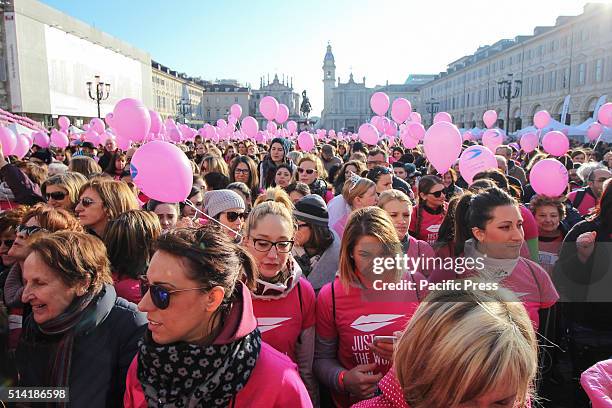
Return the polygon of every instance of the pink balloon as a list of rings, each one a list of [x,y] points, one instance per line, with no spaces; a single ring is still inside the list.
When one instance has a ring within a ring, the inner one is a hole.
[[[562,132],[558,131],[552,131],[547,133],[546,133],[542,140],[542,144],[545,151],[552,155],[557,156],[563,156],[569,149],[569,141],[567,137]]]
[[[161,132],[162,121],[160,116],[159,113],[153,110],[149,110],[150,118],[151,119],[150,132],[156,134]]]
[[[85,134],[84,138],[84,142],[88,142],[93,144],[94,146],[98,146],[99,142],[99,137],[97,133],[91,128]]]
[[[425,135],[425,129],[421,123],[413,122],[409,124],[408,123],[407,130],[413,138],[414,138],[419,141],[424,139]]]
[[[531,186],[536,193],[552,197],[557,197],[564,194],[569,180],[568,172],[564,165],[560,162],[558,160],[549,158],[541,160],[534,165],[530,172],[529,179]]]
[[[411,133],[407,131],[404,131],[400,136],[402,143],[406,148],[411,149],[415,148],[418,144],[418,140],[417,139],[413,137]]]
[[[387,94],[383,92],[376,92],[371,96],[370,103],[371,109],[379,116],[384,116],[389,108],[390,102],[389,98]]]
[[[452,123],[452,118],[450,114],[446,112],[438,112],[434,117],[434,124],[436,123],[443,122]]]
[[[550,114],[547,111],[543,110],[542,111],[538,111],[534,116],[534,124],[538,129],[542,129],[546,127],[550,122],[551,118]]]
[[[280,104],[277,113],[275,117],[275,121],[280,124],[286,122],[289,116],[289,110],[287,106],[283,104]]]
[[[487,129],[482,136],[482,144],[495,153],[497,147],[503,144],[504,138],[502,134],[499,130],[495,129]]]
[[[52,146],[64,149],[64,148],[68,147],[69,143],[69,140],[66,134],[62,132],[56,131],[54,132],[52,131],[50,139],[50,143]]]
[[[118,136],[138,142],[142,141],[149,134],[151,123],[151,118],[148,110],[141,101],[130,98],[126,98],[121,100],[115,105],[113,113],[113,127]]]
[[[336,138],[336,134],[335,130],[331,129],[328,132],[329,137],[333,139],[334,138]]]
[[[422,119],[420,114],[417,112],[412,112],[410,115],[410,121],[418,123],[422,123]]]
[[[242,131],[250,138],[254,138],[257,133],[259,129],[259,125],[257,121],[252,117],[251,116],[247,116],[242,120],[241,127]]]
[[[473,140],[473,136],[471,132],[467,131],[463,133],[463,141],[471,141]]]
[[[14,132],[10,128],[6,127],[0,127],[0,143],[2,147],[3,152],[5,156],[12,155],[17,143],[17,138]],[[43,133],[39,132],[36,134],[40,134],[46,136]]]
[[[228,118],[228,124],[236,125],[234,124],[236,124],[238,120],[236,116],[230,114]]]
[[[175,126],[171,126],[166,129],[166,139],[171,141],[177,143],[181,142],[182,138],[182,134],[179,128]]]
[[[65,116],[60,116],[58,120],[58,124],[61,130],[67,130],[70,126],[70,120]]]
[[[84,124],[82,127],[84,131],[88,131],[89,130],[91,126],[88,124]]]
[[[586,134],[588,138],[591,142],[595,141],[601,135],[603,131],[603,128],[601,124],[597,122],[593,122],[589,127]]]
[[[315,145],[315,141],[313,135],[305,131],[304,131],[299,134],[299,135],[297,139],[300,149],[307,152],[311,151],[314,147]]]
[[[389,136],[394,136],[396,135],[398,130],[397,125],[395,122],[390,121],[389,124],[385,130],[385,134]]]
[[[101,119],[97,118],[93,118],[90,122],[90,129],[92,129],[97,133],[103,133],[105,130],[105,125],[103,121]]]
[[[539,143],[539,139],[537,134],[533,133],[527,133],[522,136],[520,140],[520,146],[523,151],[527,153],[534,151],[537,147]]]
[[[605,126],[610,127],[612,127],[612,103],[608,102],[601,106],[598,112],[598,122],[599,122]]]
[[[108,113],[105,117],[105,122],[108,127],[113,127],[112,123],[113,115],[112,113]]]
[[[242,113],[242,107],[238,104],[234,104],[230,107],[230,111],[231,115],[238,119],[241,117]]]
[[[386,125],[384,121],[384,117],[379,116],[375,116],[371,119],[370,123],[377,129],[379,133],[383,133],[385,131]]]
[[[292,121],[288,121],[286,125],[288,131],[292,134],[296,133],[297,129],[297,124],[296,122],[291,120]]]
[[[368,123],[363,123],[358,130],[358,134],[361,141],[369,145],[377,145],[379,138],[379,134],[377,130],[373,125]]]
[[[34,138],[33,143],[38,146],[42,148],[46,148],[48,147],[50,143],[50,139],[48,135],[44,133],[40,132],[37,132],[34,136]],[[3,140],[2,133],[0,133],[0,141],[1,143]],[[1,129],[0,127],[0,132],[1,132],[2,127]],[[16,143],[16,138],[15,140],[15,145]],[[4,143],[2,143],[3,145],[4,147]],[[13,147],[14,149],[14,145],[13,143]]]
[[[267,97],[262,98],[260,102],[259,107],[261,113],[268,121],[274,120],[278,111],[279,107],[278,101],[274,97],[270,96],[265,96]]]
[[[216,123],[217,127],[222,129],[226,127],[227,126],[227,122],[223,119],[218,119]]]
[[[407,99],[403,98],[398,98],[393,101],[391,111],[391,116],[395,122],[399,124],[404,122],[409,119],[412,111],[411,103]]]
[[[433,124],[426,132],[424,140],[424,149],[426,157],[428,160],[440,174],[446,173],[460,155],[462,146],[462,138],[460,133],[456,126],[449,122],[442,121]]]
[[[152,141],[141,146],[134,154],[130,165],[130,169],[133,181],[148,197],[165,203],[181,202],[187,199],[192,187],[193,175],[189,160],[183,151],[171,143],[160,141]]]
[[[277,125],[273,121],[269,121],[266,125],[266,130],[271,133],[274,134],[277,132]]]
[[[483,115],[483,121],[485,124],[487,128],[489,128],[493,127],[497,120],[498,116],[496,111],[494,110],[487,110]]]
[[[30,141],[25,134],[21,134],[16,136],[16,145],[14,149],[13,150],[12,154],[20,159],[22,159],[28,152],[30,148]]]
[[[475,145],[477,146],[472,146],[463,151],[459,160],[459,168],[461,175],[468,184],[472,184],[474,176],[478,173],[485,170],[494,169],[498,167],[497,161],[492,151],[485,146]]]

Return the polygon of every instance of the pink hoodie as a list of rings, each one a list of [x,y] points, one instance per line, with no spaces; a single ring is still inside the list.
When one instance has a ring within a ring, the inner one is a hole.
[[[236,395],[235,400],[230,403],[230,407],[313,407],[309,395],[298,373],[296,365],[285,355],[277,351],[263,341],[261,349],[256,365],[245,387]],[[223,329],[213,344],[227,344],[245,336],[257,327],[257,321],[254,315],[249,290],[242,284],[242,301],[235,303]],[[124,397],[124,408],[147,408],[147,403],[141,386],[137,377],[137,355],[132,362],[128,371],[126,382],[126,391]]]
[[[581,385],[589,397],[593,408],[608,408],[612,407],[612,359],[610,359],[596,364],[581,374]]]

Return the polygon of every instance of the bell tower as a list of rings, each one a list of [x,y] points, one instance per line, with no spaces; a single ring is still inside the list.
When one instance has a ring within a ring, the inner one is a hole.
[[[332,97],[333,89],[336,85],[335,68],[336,68],[335,64],[334,55],[333,55],[331,46],[328,42],[327,49],[322,66],[324,77],[323,75],[324,91],[324,108],[322,114],[322,118],[326,112],[330,112],[332,105]]]

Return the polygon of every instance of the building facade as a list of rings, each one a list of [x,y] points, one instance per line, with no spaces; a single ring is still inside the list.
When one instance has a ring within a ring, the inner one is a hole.
[[[203,120],[207,123],[216,124],[217,120],[222,119],[227,120],[230,111],[230,107],[234,104],[240,104],[243,113],[242,117],[248,116],[250,107],[249,103],[251,96],[251,91],[249,87],[239,85],[237,82],[232,81],[232,83],[225,84],[221,83],[213,84],[209,84],[204,87],[204,92],[202,105],[203,115]]]
[[[509,128],[510,133],[533,124],[533,117],[537,111],[546,110],[559,122],[562,118],[562,111],[566,108],[565,123],[575,125],[592,116],[598,100],[605,95],[612,96],[612,4],[585,4],[583,14],[576,16],[560,16],[553,27],[536,27],[532,35],[500,40],[493,45],[481,47],[472,55],[466,56],[449,64],[448,69],[423,86],[420,92],[422,101],[439,103],[439,110],[449,112],[458,126],[466,128],[483,127],[482,114],[490,108],[498,112],[498,126],[504,128],[508,111],[507,100],[500,96],[498,82],[511,79],[513,84],[521,88],[520,94],[511,101]],[[429,115],[422,106],[423,121],[429,124]]]
[[[273,96],[279,103],[287,106],[289,110],[289,120],[299,121],[300,115],[300,95],[294,91],[293,84],[293,79],[283,75],[281,81],[276,73],[271,83],[269,80],[269,75],[266,84],[263,77],[260,78],[260,89],[256,90],[252,90],[252,97],[250,103],[249,114],[255,118],[259,123],[262,128],[265,124],[266,120],[261,114],[259,110],[259,102],[266,96]]]
[[[364,76],[361,82],[355,82],[352,71],[347,82],[342,83],[339,76],[336,83],[335,59],[329,44],[323,62],[324,106],[317,127],[327,129],[343,130],[351,132],[356,132],[361,124],[369,121],[375,114],[370,107],[370,99],[372,94],[379,91],[387,93],[391,101],[401,97],[410,100],[414,110],[418,110],[421,102],[420,93],[420,88],[434,77],[430,75],[411,75],[405,84],[394,84],[378,85],[372,88],[366,87],[366,80]]]
[[[117,101],[128,97],[140,99],[148,106],[152,105],[151,60],[149,54],[92,27],[36,0],[6,0],[0,3],[1,20],[0,49],[0,106],[9,111],[26,115],[35,120],[51,125],[59,115],[69,116],[75,124],[79,125],[98,115],[98,105],[88,94],[88,82],[95,82],[95,77],[99,76],[101,82],[110,84],[109,97],[100,103],[100,113],[102,117],[111,112]]]

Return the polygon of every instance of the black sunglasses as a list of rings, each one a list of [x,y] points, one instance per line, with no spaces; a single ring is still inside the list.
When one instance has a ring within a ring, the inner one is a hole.
[[[317,170],[313,169],[310,169],[298,168],[298,173],[302,174],[302,173],[306,172],[306,174],[311,175]]]
[[[0,240],[0,245],[3,245],[10,248],[13,245],[14,241],[15,240]]]
[[[88,197],[84,197],[80,199],[79,202],[82,206],[86,208],[97,202],[97,201],[94,200]]]
[[[239,213],[234,211],[230,211],[228,212],[224,212],[229,222],[234,222],[239,218],[241,218],[243,221],[246,217],[246,215],[243,211],[243,213]]]
[[[174,293],[198,290],[208,289],[207,287],[203,287],[182,289],[168,290],[158,285],[150,284],[145,276],[140,276],[140,293],[143,298],[147,292],[150,292],[151,298],[154,305],[159,309],[163,310],[169,308],[170,299],[170,295]]]
[[[66,197],[67,193],[61,192],[53,192],[51,193],[46,193],[46,199],[48,200],[52,199],[56,201],[60,201],[64,199]]]
[[[433,192],[427,193],[433,195],[434,197],[439,198],[443,193],[444,195],[444,191],[443,190],[439,190],[435,192]]]

